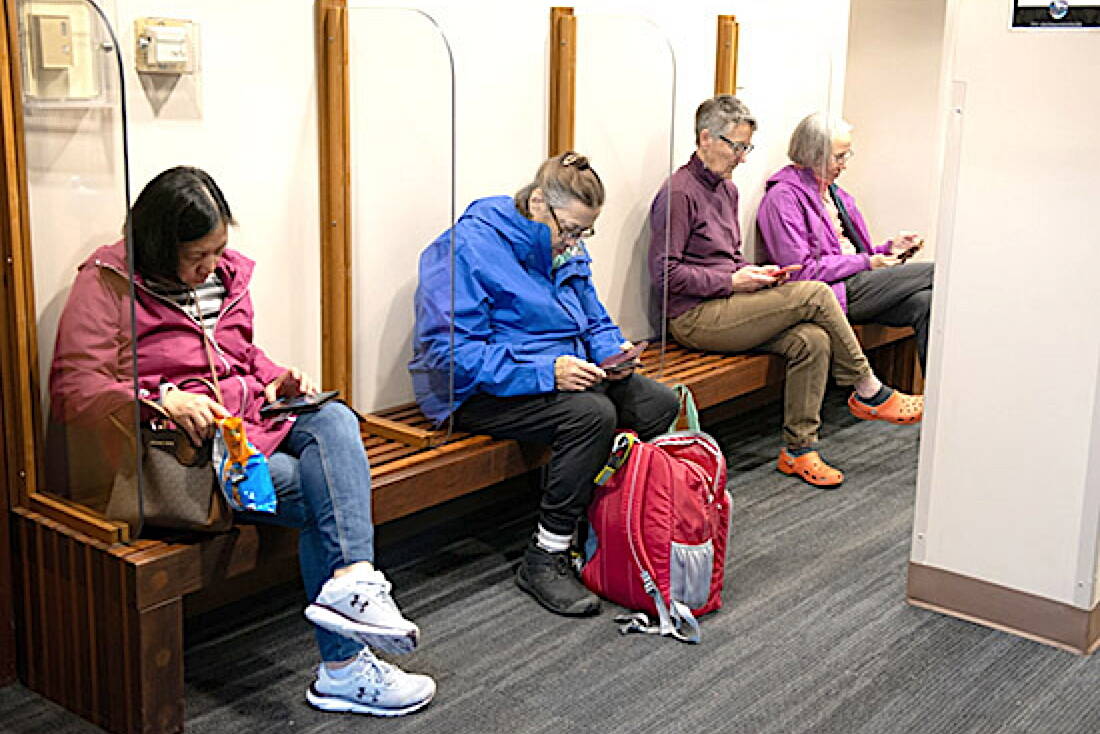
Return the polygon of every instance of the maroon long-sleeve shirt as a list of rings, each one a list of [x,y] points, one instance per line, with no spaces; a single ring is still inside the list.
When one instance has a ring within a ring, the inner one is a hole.
[[[732,274],[748,264],[741,253],[741,233],[737,215],[738,191],[732,182],[707,169],[696,153],[688,163],[677,170],[659,191],[651,207],[651,241],[648,261],[651,277],[658,296],[663,297],[666,281],[668,290],[668,318],[676,318],[706,300],[730,296],[732,292]]]

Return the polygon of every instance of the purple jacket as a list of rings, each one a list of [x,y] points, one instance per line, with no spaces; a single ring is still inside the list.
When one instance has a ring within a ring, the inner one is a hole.
[[[129,303],[124,242],[120,241],[97,249],[80,267],[60,320],[50,377],[51,417],[63,423],[91,426],[108,414],[133,403]],[[226,250],[217,269],[228,291],[214,331],[213,358],[226,409],[245,420],[247,437],[263,454],[270,455],[289,431],[293,422],[282,417],[260,418],[264,386],[285,371],[253,344],[253,312],[248,287],[255,262],[234,251]],[[160,384],[198,377],[210,378],[211,371],[200,326],[176,305],[148,290],[140,276],[134,275],[139,396],[157,398]],[[202,385],[188,385],[185,389],[210,394]]]
[[[706,300],[729,297],[732,293],[732,274],[747,264],[741,252],[741,233],[737,215],[738,191],[732,182],[707,169],[695,153],[688,163],[677,170],[662,187],[652,203],[650,218],[651,240],[648,260],[651,280],[660,299],[668,282],[668,318],[676,318]]]
[[[870,270],[870,255],[866,253],[843,254],[830,216],[821,198],[816,178],[809,169],[789,164],[767,180],[765,194],[758,209],[757,222],[762,242],[769,261],[781,266],[801,264],[803,269],[791,273],[791,278],[799,280],[819,280],[830,283],[842,308],[847,309],[846,290],[843,280],[861,271]],[[891,241],[877,247],[873,246],[866,224],[852,197],[837,186],[838,196],[845,206],[860,237],[876,253],[890,253]]]

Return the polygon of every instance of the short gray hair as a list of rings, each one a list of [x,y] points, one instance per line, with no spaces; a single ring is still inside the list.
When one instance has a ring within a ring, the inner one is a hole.
[[[758,124],[746,105],[733,95],[718,95],[701,103],[697,109],[695,117],[695,140],[698,145],[702,130],[706,129],[713,135],[720,135],[742,124],[747,124],[754,132]]]
[[[788,151],[789,159],[797,165],[816,170],[823,170],[831,153],[831,146],[834,138],[851,132],[852,126],[841,118],[829,118],[821,113],[814,113],[804,118],[796,127],[791,136]]]

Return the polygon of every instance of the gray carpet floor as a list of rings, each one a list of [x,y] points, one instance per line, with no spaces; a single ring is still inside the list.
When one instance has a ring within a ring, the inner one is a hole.
[[[828,397],[821,451],[849,476],[842,489],[824,493],[774,471],[780,418],[775,405],[710,428],[728,456],[734,507],[724,609],[703,619],[703,644],[692,646],[661,638],[618,635],[609,604],[600,617],[580,620],[555,617],[514,587],[511,571],[533,526],[536,495],[526,482],[494,489],[435,518],[430,514],[380,529],[380,562],[394,582],[397,601],[424,631],[422,649],[394,662],[437,678],[437,699],[418,715],[390,720],[313,712],[302,699],[315,663],[312,635],[301,615],[302,594],[289,586],[197,620],[189,627],[187,661],[187,731],[202,734],[263,731],[326,732],[374,731],[461,734],[491,732],[604,732],[887,733],[1100,732],[1100,657],[1082,657],[908,606],[904,602],[919,428],[860,423],[846,414],[841,393]],[[95,730],[18,686],[0,690],[0,732],[59,734]]]

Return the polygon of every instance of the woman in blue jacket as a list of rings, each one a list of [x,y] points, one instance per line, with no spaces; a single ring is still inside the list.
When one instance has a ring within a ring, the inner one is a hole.
[[[464,430],[551,445],[552,455],[541,502],[538,528],[517,570],[516,583],[545,607],[558,614],[582,616],[599,613],[599,601],[574,576],[567,554],[573,533],[590,500],[594,478],[608,458],[616,427],[634,428],[644,440],[665,431],[677,415],[678,402],[673,391],[629,369],[604,371],[598,364],[632,347],[609,317],[591,281],[590,259],[581,239],[591,236],[605,196],[603,184],[584,156],[569,152],[543,162],[533,181],[514,196],[490,197],[473,202],[454,226],[431,244],[421,256],[416,301],[416,336],[410,369],[418,402],[426,415],[438,423],[454,415],[456,425]]]

